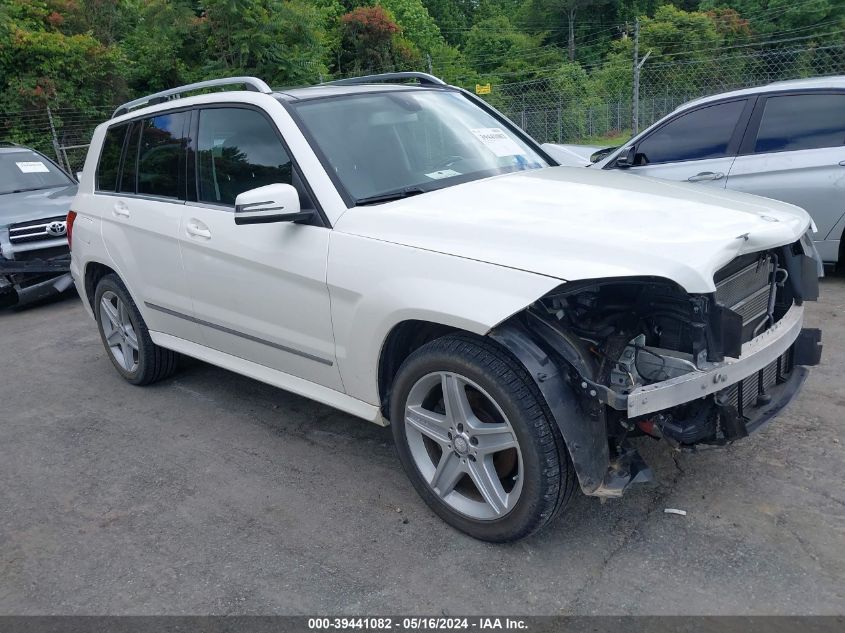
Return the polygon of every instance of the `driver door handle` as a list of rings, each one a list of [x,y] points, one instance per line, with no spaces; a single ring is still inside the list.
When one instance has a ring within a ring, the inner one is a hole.
[[[843,160],[838,163],[841,166],[845,167],[845,160]]]
[[[724,174],[721,172],[701,172],[697,174],[688,178],[688,182],[714,181],[724,178]]]
[[[115,216],[126,217],[126,218],[130,217],[130,213],[129,209],[126,204],[122,201],[117,201],[113,207],[113,213]]]
[[[186,230],[188,235],[207,239],[211,239],[211,232],[205,224],[197,220],[193,219],[187,223]]]

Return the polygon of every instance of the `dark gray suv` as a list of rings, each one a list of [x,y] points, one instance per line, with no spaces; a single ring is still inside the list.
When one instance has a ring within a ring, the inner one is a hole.
[[[35,301],[66,290],[73,284],[69,271],[69,252],[67,238],[66,217],[78,187],[75,180],[44,155],[34,150],[11,143],[0,143],[0,308]]]

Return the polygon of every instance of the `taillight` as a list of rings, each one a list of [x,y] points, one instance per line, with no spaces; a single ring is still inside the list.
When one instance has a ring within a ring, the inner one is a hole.
[[[70,210],[68,213],[66,221],[66,229],[69,249],[72,249],[72,237],[73,225],[75,220],[77,216],[77,212]]]

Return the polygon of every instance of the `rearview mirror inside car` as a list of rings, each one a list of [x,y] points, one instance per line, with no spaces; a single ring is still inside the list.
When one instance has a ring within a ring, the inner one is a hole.
[[[616,166],[622,168],[628,168],[635,165],[636,155],[636,148],[633,146],[628,146],[620,152],[616,159]]]
[[[246,191],[238,195],[235,200],[235,225],[281,222],[296,222],[312,218],[313,210],[301,210],[298,192],[291,184],[276,183]]]

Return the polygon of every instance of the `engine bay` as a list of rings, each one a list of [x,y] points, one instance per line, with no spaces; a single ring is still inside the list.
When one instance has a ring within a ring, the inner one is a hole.
[[[792,273],[801,269],[787,261],[804,255],[799,243],[791,246],[737,257],[714,276],[716,292],[709,294],[688,294],[677,284],[661,278],[633,278],[598,280],[565,284],[536,302],[528,311],[537,332],[552,332],[588,359],[576,368],[573,384],[589,385],[588,394],[625,397],[641,387],[674,379],[691,373],[707,371],[741,355],[742,346],[777,323],[800,296],[801,283],[787,283]],[[669,441],[674,447],[691,447],[699,443],[722,444],[747,434],[743,413],[770,401],[767,389],[787,380],[794,360],[790,350],[767,367],[736,385],[726,385],[722,391],[646,416],[632,417],[614,407],[606,407],[606,425],[611,442],[620,445],[625,438],[643,434]]]

